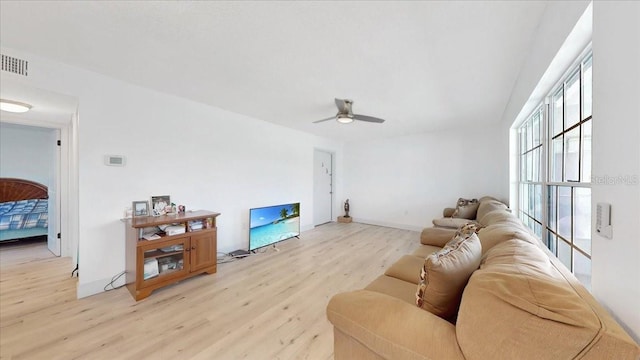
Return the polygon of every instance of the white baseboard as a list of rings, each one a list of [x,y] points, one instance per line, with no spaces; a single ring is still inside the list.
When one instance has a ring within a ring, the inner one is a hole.
[[[105,278],[107,279],[97,280],[89,283],[83,284],[78,283],[77,292],[77,297],[78,299],[90,296],[104,292],[105,286],[111,282],[111,278]],[[113,286],[117,287],[121,286],[125,284],[125,277],[124,275],[114,282]]]
[[[405,224],[394,223],[372,220],[368,219],[356,218],[354,216],[353,221],[355,222],[373,225],[401,229],[405,230],[421,232],[425,227],[429,227],[429,225],[421,226],[417,226]]]

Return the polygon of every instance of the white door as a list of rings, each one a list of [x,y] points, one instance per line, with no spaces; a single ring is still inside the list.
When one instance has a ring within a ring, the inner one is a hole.
[[[314,150],[314,225],[317,226],[332,221],[332,200],[333,194],[332,181],[333,177],[332,170],[332,154],[321,150]]]
[[[51,165],[49,169],[48,196],[49,194],[48,207],[48,249],[57,256],[61,255],[60,237],[58,239],[58,234],[60,231],[60,213],[59,209],[60,199],[60,193],[59,189],[60,183],[60,146],[58,146],[58,142],[60,139],[60,129],[53,129],[50,133],[49,139],[52,149],[50,153],[51,159]]]

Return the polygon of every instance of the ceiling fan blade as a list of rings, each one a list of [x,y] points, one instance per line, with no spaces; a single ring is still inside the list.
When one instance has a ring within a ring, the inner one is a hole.
[[[335,103],[338,109],[339,113],[341,113],[345,114],[349,113],[349,102],[348,100],[335,98]]]
[[[382,123],[386,120],[378,118],[364,115],[354,114],[353,117],[353,119],[367,122],[378,123]]]
[[[312,122],[314,123],[318,123],[330,120],[335,120],[336,116],[335,115],[328,118],[315,121]]]

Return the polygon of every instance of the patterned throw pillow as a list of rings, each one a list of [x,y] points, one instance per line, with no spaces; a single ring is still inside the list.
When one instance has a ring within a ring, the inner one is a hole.
[[[477,199],[467,199],[459,198],[457,204],[456,208],[452,216],[454,218],[475,219],[476,217],[477,211],[480,204]]]
[[[476,224],[467,224],[459,229],[454,237],[440,250],[429,255],[426,259],[420,275],[420,280],[416,294],[416,305],[421,308],[448,320],[457,312],[464,288],[470,276],[479,266],[481,258],[481,245],[476,233],[479,229]]]

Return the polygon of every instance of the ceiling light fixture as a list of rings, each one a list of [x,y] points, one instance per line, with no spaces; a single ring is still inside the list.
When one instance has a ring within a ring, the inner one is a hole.
[[[0,110],[16,113],[23,113],[28,111],[33,107],[29,104],[10,100],[0,99]]]
[[[338,114],[336,118],[336,119],[339,123],[346,124],[353,122],[355,120],[351,117],[350,117],[346,114]]]

